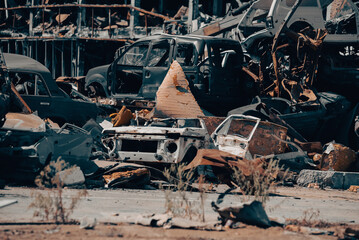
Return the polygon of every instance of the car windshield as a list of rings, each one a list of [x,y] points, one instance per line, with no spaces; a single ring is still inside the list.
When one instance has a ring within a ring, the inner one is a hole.
[[[147,53],[148,49],[148,44],[140,44],[132,46],[126,53],[120,57],[120,58],[117,63],[118,65],[137,66],[144,66]]]

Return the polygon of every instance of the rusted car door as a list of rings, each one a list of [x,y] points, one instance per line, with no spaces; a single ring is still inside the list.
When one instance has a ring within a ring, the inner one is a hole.
[[[260,119],[255,117],[242,115],[231,115],[222,122],[212,134],[212,138],[216,146],[221,150],[242,157],[244,157],[250,160],[252,157],[248,150],[250,142],[260,122]]]
[[[108,73],[109,84],[111,87],[111,91],[114,96],[118,95],[122,96],[126,95],[130,96],[137,97],[141,88],[142,84],[143,68],[144,68],[150,41],[144,41],[135,44],[130,47],[117,59],[111,64],[110,69]]]
[[[158,89],[167,73],[171,63],[174,41],[166,40],[162,40],[156,41],[151,42],[147,56],[146,61],[145,67],[143,68],[142,79],[142,85],[140,91],[140,95],[147,99],[154,99],[156,95],[157,89]]]

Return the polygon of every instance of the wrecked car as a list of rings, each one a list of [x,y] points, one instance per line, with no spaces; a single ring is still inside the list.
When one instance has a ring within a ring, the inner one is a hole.
[[[285,127],[269,122],[262,122],[260,118],[238,114],[233,114],[228,117],[221,123],[218,126],[211,135],[215,145],[220,150],[251,160],[253,157],[284,152],[285,144],[280,140],[285,140],[287,135],[287,130]]]
[[[137,162],[168,163],[177,163],[190,162],[195,156],[198,149],[211,147],[210,137],[207,131],[205,124],[202,119],[175,119],[170,118],[154,120],[145,126],[110,127],[103,130],[103,144],[108,150],[109,155],[115,160]]]
[[[268,160],[273,159],[278,160],[280,165],[283,165],[293,171],[299,171],[304,168],[312,168],[314,165],[306,153],[298,146],[292,142],[287,141],[287,128],[280,125],[269,122],[261,121],[260,118],[238,114],[233,114],[226,118],[216,129],[211,135],[215,146],[220,150],[248,160],[254,160],[259,158]]]
[[[49,118],[53,121],[61,125],[65,123],[72,123],[82,127],[90,118],[96,119],[98,112],[96,104],[79,100],[73,100],[64,92],[59,88],[46,67],[34,59],[22,55],[3,53],[4,56],[10,79],[21,96],[33,111],[37,111],[38,115],[42,118]]]
[[[225,115],[228,110],[233,106],[239,106],[247,103],[249,94],[253,85],[247,83],[249,80],[242,70],[242,66],[244,58],[240,44],[234,40],[200,36],[188,36],[156,35],[139,40],[119,54],[115,61],[109,65],[98,67],[90,70],[86,76],[86,82],[85,87],[90,96],[98,96],[109,97],[117,99],[142,100],[154,100],[157,90],[168,71],[171,64],[175,59],[181,66],[190,84],[190,88],[199,104],[203,108],[213,114],[218,115]],[[219,103],[223,106],[220,108],[216,107]]]
[[[264,104],[266,108],[277,114],[279,118],[283,120],[292,127],[308,141],[320,141],[324,143],[337,138],[340,131],[340,127],[350,112],[351,108],[351,103],[344,97],[337,94],[324,92],[316,94],[318,98],[313,101],[300,102],[296,103],[283,98],[277,97],[272,98],[264,97],[257,97],[253,99],[252,104],[235,109],[229,112],[228,114],[244,114],[259,117],[263,120],[269,120],[268,115],[261,109],[260,105]]]
[[[96,171],[97,167],[90,159],[93,143],[93,139],[90,133],[76,126],[67,123],[60,128],[50,128],[48,124],[34,114],[8,113],[6,116],[6,120],[3,126],[0,130],[0,159],[2,166],[0,170],[0,175],[4,178],[19,181],[32,181],[40,171],[51,161],[56,161],[59,157],[66,162],[70,164],[79,166],[85,175],[90,174]]]

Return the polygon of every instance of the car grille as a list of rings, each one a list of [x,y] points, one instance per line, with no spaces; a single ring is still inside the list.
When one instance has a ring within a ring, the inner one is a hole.
[[[157,149],[158,141],[148,141],[130,140],[122,140],[122,144],[121,151],[132,152],[139,152],[156,153],[157,151]]]

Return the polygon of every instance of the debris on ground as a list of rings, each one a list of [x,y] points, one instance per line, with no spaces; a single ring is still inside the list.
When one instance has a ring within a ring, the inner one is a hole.
[[[57,177],[60,184],[61,182],[62,186],[80,185],[84,183],[85,183],[85,177],[83,173],[80,168],[81,167],[74,167],[72,168],[63,170],[63,171],[58,172],[55,178]]]
[[[228,207],[220,208],[212,201],[212,207],[220,216],[221,221],[223,226],[230,228],[236,223],[239,222],[264,228],[267,228],[273,226],[267,215],[265,211],[261,202],[257,201],[254,201],[250,203],[246,203],[241,206],[237,207]]]
[[[320,169],[322,170],[347,171],[354,171],[355,169],[355,164],[358,160],[354,151],[348,147],[341,145],[343,144],[331,143],[327,143],[323,148],[323,152],[320,165]]]
[[[149,185],[150,183],[150,173],[148,169],[144,168],[140,168],[135,170],[130,170],[119,172],[120,171],[112,172],[113,170],[111,172],[107,173],[104,174],[103,177],[106,183],[105,187],[110,188],[118,187],[135,188],[141,188],[145,185]]]
[[[358,192],[359,190],[359,185],[351,185],[348,190],[349,191],[354,192]]]
[[[97,222],[96,218],[90,217],[84,216],[86,217],[81,218],[80,223],[80,229],[94,229],[97,223]]]
[[[196,221],[183,218],[179,217],[174,217],[169,214],[152,214],[148,215],[139,215],[136,219],[134,223],[137,224],[146,226],[157,227],[161,227],[167,229],[173,228],[190,229],[202,230],[217,231],[221,231],[222,227],[216,222],[212,223]]]
[[[14,204],[18,202],[18,200],[14,199],[2,199],[4,200],[0,200],[0,208],[2,208],[8,206],[12,204]]]

